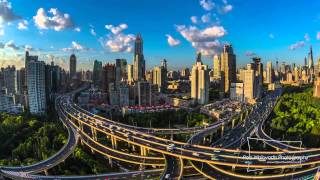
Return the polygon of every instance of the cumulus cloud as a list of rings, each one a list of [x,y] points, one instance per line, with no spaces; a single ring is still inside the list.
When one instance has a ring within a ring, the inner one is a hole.
[[[98,35],[96,33],[93,25],[90,25],[90,29],[88,30],[90,30],[90,34],[94,36]]]
[[[320,40],[320,32],[317,32],[316,38],[318,39],[316,40]]]
[[[177,31],[186,39],[191,42],[195,42],[210,41],[214,40],[223,36],[227,33],[223,26],[216,26],[215,25],[207,27],[206,28],[201,30],[194,26],[190,26],[188,27],[184,25],[178,25],[177,27]]]
[[[27,30],[28,28],[28,21],[26,20],[24,20],[18,23],[18,27],[16,27],[20,30]]]
[[[17,15],[13,12],[12,7],[10,2],[7,1],[9,0],[0,0],[0,24],[6,23],[19,19],[21,19],[21,17]]]
[[[76,27],[74,30],[77,32],[81,32],[81,31],[80,27]]]
[[[211,21],[211,15],[212,14],[208,13],[206,14],[201,17],[201,21],[204,23],[207,23]]]
[[[227,0],[221,0],[223,1],[223,5],[224,6],[220,7],[220,13],[227,13],[231,11],[232,11],[233,7],[231,4],[228,4]]]
[[[200,4],[202,7],[204,9],[208,11],[212,10],[215,6],[215,2],[214,4],[211,0],[200,0]]]
[[[299,48],[303,47],[307,44],[303,41],[298,41],[300,42],[297,42],[289,46],[289,50],[295,50]]]
[[[171,35],[167,34],[166,37],[167,37],[167,41],[170,46],[177,46],[182,42],[180,40],[176,39],[174,39]]]
[[[74,24],[69,14],[64,14],[60,12],[59,12],[57,8],[52,8],[47,12],[52,15],[48,17],[47,13],[44,8],[39,8],[37,12],[36,16],[33,17],[34,21],[36,25],[39,29],[52,29],[56,31],[60,31],[64,29],[73,28],[74,28]]]
[[[256,53],[255,53],[251,51],[247,51],[246,50],[245,55],[249,57],[256,56]]]
[[[91,49],[86,47],[85,47],[74,41],[71,42],[72,46],[67,48],[63,48],[62,50],[66,52],[71,51],[87,51]]]
[[[212,25],[207,27],[203,29],[198,29],[198,28],[194,26],[190,26],[188,27],[184,25],[177,25],[177,30],[186,40],[190,42],[193,47],[197,49],[197,51],[202,53],[202,54],[206,56],[210,56],[220,51],[222,45],[218,39],[226,35],[226,30],[221,26]]]
[[[128,28],[127,24],[120,24],[119,26],[107,25],[105,25],[105,28],[109,30],[114,34],[115,34],[115,35],[120,33],[124,30]]]
[[[13,40],[8,41],[5,45],[5,49],[6,48],[14,50],[19,50],[20,48],[15,44]]]
[[[129,27],[125,24],[121,24],[118,26],[108,25],[104,26],[112,33],[110,33],[104,38],[100,38],[100,42],[104,48],[112,52],[132,52],[133,48],[133,43],[135,39],[135,36],[132,34],[127,34],[123,33],[124,30],[128,28]]]
[[[308,33],[307,32],[304,36],[304,38],[306,41],[310,41],[310,37]]]
[[[26,51],[33,51],[35,49],[30,45],[23,45],[22,48]]]
[[[197,24],[198,22],[198,20],[196,16],[191,16],[190,19],[192,23]]]

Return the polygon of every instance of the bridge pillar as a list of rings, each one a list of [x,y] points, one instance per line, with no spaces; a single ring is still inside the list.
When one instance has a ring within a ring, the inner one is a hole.
[[[48,169],[44,170],[46,176],[50,175],[49,174],[47,170]]]
[[[113,165],[112,158],[109,156],[107,156],[109,163],[109,164],[112,169]]]
[[[91,127],[92,136],[94,141],[97,141],[97,133],[95,128]]]
[[[263,144],[263,148],[266,148],[266,143],[264,142]]]
[[[221,138],[224,134],[224,128],[225,130],[224,123],[221,127]]]
[[[83,131],[83,123],[79,122],[79,126],[81,131]]]
[[[173,141],[173,133],[171,133],[170,138],[171,141]]]
[[[111,135],[111,139],[112,147],[113,149],[117,149],[117,142],[116,137],[112,136]]]
[[[232,122],[232,130],[234,128],[235,124],[235,119],[233,119]]]
[[[235,170],[235,166],[232,166],[232,172],[236,171]]]
[[[135,145],[132,145],[132,151],[133,151],[137,150],[135,149]]]

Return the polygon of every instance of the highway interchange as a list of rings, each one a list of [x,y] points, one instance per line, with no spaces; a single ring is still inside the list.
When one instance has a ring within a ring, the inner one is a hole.
[[[209,146],[200,145],[206,135],[223,125],[223,122],[218,122],[206,128],[197,128],[196,134],[186,143],[175,141],[157,137],[155,132],[160,132],[156,129],[144,128],[136,127],[114,122],[105,118],[92,114],[73,103],[72,93],[60,96],[57,100],[56,106],[60,118],[68,130],[69,134],[69,138],[68,142],[57,154],[45,161],[41,162],[29,167],[1,167],[1,174],[7,177],[23,179],[53,179],[49,176],[44,176],[30,175],[46,170],[63,161],[73,150],[77,143],[78,139],[94,151],[101,154],[107,158],[140,165],[158,167],[154,171],[150,170],[146,170],[142,172],[150,172],[150,175],[160,174],[159,169],[164,168],[161,179],[181,179],[182,177],[185,162],[189,161],[192,166],[200,173],[206,177],[212,179],[293,179],[308,178],[314,175],[320,162],[320,149],[302,149],[274,141],[264,142],[278,150],[272,151],[249,151],[241,150],[241,144],[246,143],[247,138],[257,134],[257,137],[265,139],[272,140],[263,130],[263,125],[271,112],[278,98],[281,94],[281,88],[276,91],[268,95],[260,102],[256,106],[246,119],[227,132],[218,140]],[[278,174],[240,174],[233,171],[234,168],[245,169],[249,167],[251,168],[264,169],[273,168],[282,170],[287,169],[291,169],[288,172],[282,171]],[[117,149],[117,143],[119,141],[127,143],[140,149],[141,155],[126,153]],[[281,159],[278,155],[284,156],[291,155],[308,157],[299,163],[293,162],[289,159]],[[111,141],[112,147],[106,145],[101,143],[96,139],[102,135],[106,137]],[[108,177],[116,179],[128,175],[127,177],[132,177],[132,173],[126,172],[117,176],[102,175],[103,178]],[[252,155],[274,155],[275,159],[263,160],[257,158]],[[61,179],[76,178],[80,179],[97,178],[96,175],[81,177],[66,177],[60,176],[55,179]],[[179,129],[171,130],[166,129],[160,133],[178,133]],[[160,156],[148,156],[150,150]],[[168,145],[173,145],[172,149],[168,150]],[[229,167],[232,171],[224,167]]]

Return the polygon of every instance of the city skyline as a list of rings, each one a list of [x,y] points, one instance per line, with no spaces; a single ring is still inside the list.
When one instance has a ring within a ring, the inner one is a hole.
[[[311,2],[307,4],[302,1],[291,2],[287,1],[278,2],[269,0],[268,3],[251,1],[241,2],[217,0],[195,0],[184,3],[185,8],[179,9],[179,1],[166,1],[140,2],[126,1],[127,7],[115,1],[102,2],[96,1],[83,1],[83,3],[75,4],[70,1],[64,2],[58,1],[36,2],[9,0],[1,0],[0,7],[4,11],[0,13],[1,20],[0,37],[0,66],[15,65],[20,68],[23,64],[24,50],[30,50],[32,54],[39,55],[40,60],[50,60],[54,55],[56,63],[68,69],[68,57],[75,52],[79,61],[79,69],[92,69],[94,58],[104,62],[112,62],[117,58],[126,58],[130,64],[133,60],[133,42],[136,34],[141,33],[144,40],[144,54],[148,70],[158,64],[164,58],[168,60],[169,69],[176,69],[186,66],[191,67],[197,51],[201,51],[203,55],[212,55],[219,52],[224,43],[231,43],[237,56],[237,67],[241,67],[251,61],[251,57],[256,55],[261,57],[263,62],[271,60],[276,61],[277,57],[280,62],[303,64],[303,58],[308,55],[309,46],[313,45],[315,63],[318,58],[318,33],[319,15],[313,10],[320,6],[320,2]],[[212,65],[212,57],[204,57],[204,64]],[[263,8],[259,14],[254,13],[254,9],[259,10]],[[272,15],[268,14],[268,9],[272,10]],[[299,21],[304,22],[304,26],[299,25]],[[308,14],[300,15],[308,10]],[[247,21],[240,21],[244,17]]]

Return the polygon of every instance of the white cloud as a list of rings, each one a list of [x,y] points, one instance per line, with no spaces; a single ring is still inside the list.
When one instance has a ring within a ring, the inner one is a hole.
[[[166,37],[167,37],[167,41],[170,46],[177,46],[182,42],[180,40],[176,39],[174,39],[171,35],[167,34]]]
[[[35,49],[30,45],[23,45],[25,46],[21,46],[23,47],[25,51],[33,51]]]
[[[81,32],[81,31],[80,27],[76,27],[74,30],[77,32]]]
[[[94,36],[96,36],[96,33],[94,28],[91,24],[90,27],[90,34]]]
[[[5,45],[5,49],[6,48],[14,50],[19,50],[20,48],[16,45],[15,44],[13,40],[8,41]]]
[[[200,4],[203,8],[204,9],[208,11],[212,10],[215,6],[215,4],[210,0],[200,0]]]
[[[222,7],[221,12],[223,13],[227,13],[231,11],[232,11],[233,7],[232,5],[228,4],[226,4],[226,5]]]
[[[256,55],[257,54],[251,51],[246,51],[245,54],[246,56],[251,57]]]
[[[105,38],[100,38],[100,42],[104,48],[112,52],[132,52],[133,48],[133,43],[135,39],[135,36],[132,34],[124,34],[123,31],[124,30],[128,28],[129,27],[125,24],[122,24],[118,26],[109,25],[105,25],[106,29],[110,30],[111,34],[110,32]]]
[[[196,16],[191,16],[190,19],[192,22],[192,23],[197,24],[198,22],[198,20]]]
[[[7,1],[9,0],[0,0],[0,24],[7,23],[21,18],[22,17],[18,16],[13,12],[12,7],[10,2]]]
[[[274,34],[270,33],[269,36],[269,38],[274,39],[275,38]]]
[[[306,41],[310,41],[310,37],[308,33],[307,32],[304,36],[304,38]]]
[[[107,25],[105,25],[105,28],[109,30],[114,34],[118,34],[122,32],[124,30],[128,28],[127,24],[120,24],[119,26]]]
[[[317,40],[320,40],[320,32],[317,32],[317,37],[316,35]]]
[[[3,36],[5,34],[4,30],[0,25],[0,36]]]
[[[87,51],[91,49],[86,47],[85,47],[74,41],[72,41],[72,46],[68,48],[63,48],[62,50],[66,52],[69,51]]]
[[[211,41],[224,36],[227,33],[223,26],[216,26],[215,25],[207,27],[206,28],[201,30],[194,26],[191,26],[187,27],[184,25],[178,25],[177,27],[177,31],[186,39],[191,42],[198,42],[207,41]]]
[[[18,29],[21,30],[27,30],[28,28],[28,21],[26,20],[24,20],[18,23]]]
[[[303,47],[307,44],[303,41],[298,41],[300,42],[297,42],[289,46],[289,50],[295,50],[299,48]]]
[[[47,15],[47,14],[44,8],[39,8],[37,12],[36,16],[33,17],[34,21],[36,25],[39,29],[54,29],[55,31],[59,31],[64,29],[73,28],[74,28],[74,24],[69,14],[64,14],[58,11],[58,9],[54,8],[52,8],[47,12],[52,15],[51,17]]]
[[[201,21],[204,23],[207,23],[211,21],[211,15],[212,14],[208,13],[206,14],[201,17]]]
[[[203,29],[198,29],[197,27],[193,26],[186,27],[185,25],[177,25],[177,30],[186,40],[190,42],[193,47],[197,49],[197,51],[202,53],[202,54],[206,56],[210,56],[216,54],[220,49],[222,45],[218,39],[226,35],[227,33],[223,26],[219,26],[213,25],[205,28]]]

